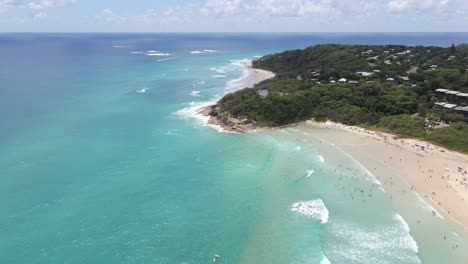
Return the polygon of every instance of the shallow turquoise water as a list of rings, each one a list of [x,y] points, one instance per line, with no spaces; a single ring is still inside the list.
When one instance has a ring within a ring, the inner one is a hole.
[[[213,253],[222,255],[216,263],[326,263],[325,255],[331,263],[437,263],[454,255],[418,233],[430,232],[430,226],[419,228],[416,234],[409,230],[401,215],[411,218],[411,213],[396,208],[371,175],[346,155],[312,137],[305,142],[295,129],[245,135],[219,133],[190,117],[194,108],[242,85],[244,70],[238,61],[278,50],[303,47],[315,42],[326,42],[326,36],[288,35],[181,36],[171,35],[2,35],[0,43],[2,59],[0,112],[1,116],[0,149],[0,263],[213,263]],[[443,44],[442,36],[404,36],[386,36],[389,41]],[[368,42],[372,36],[331,36],[330,40],[347,43]],[[145,56],[148,49],[171,54],[167,56]],[[467,263],[456,254],[447,263]],[[468,35],[454,35],[453,38],[468,40]],[[451,229],[440,223],[435,223],[437,227]],[[462,247],[467,241],[457,241]],[[130,52],[145,51],[142,55]]]

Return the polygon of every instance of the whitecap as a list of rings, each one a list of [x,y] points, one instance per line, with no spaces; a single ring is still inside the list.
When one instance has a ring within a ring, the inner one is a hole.
[[[141,94],[146,93],[149,88],[142,88],[144,89],[140,89],[136,91],[136,93],[140,93]]]
[[[200,91],[192,91],[190,94],[191,96],[198,97],[200,96]]]
[[[225,78],[228,76],[224,75],[220,75],[222,74],[218,75],[213,75],[210,77],[215,79],[218,78]]]
[[[178,57],[172,57],[170,58],[158,59],[157,62],[160,62],[172,60]]]
[[[252,71],[248,68],[251,64],[251,60],[247,59],[242,60],[232,60],[231,65],[235,67],[239,67],[242,71],[243,74],[239,78],[231,80],[226,83],[226,89],[230,90],[223,94],[217,94],[209,101],[194,103],[190,103],[189,106],[182,109],[171,114],[172,116],[180,118],[192,118],[201,123],[202,125],[213,128],[219,132],[232,133],[236,133],[234,132],[224,130],[221,126],[209,124],[210,117],[200,113],[203,108],[213,105],[223,96],[228,92],[231,92],[246,87],[245,81],[249,76]],[[196,84],[202,85],[206,83],[205,81],[201,81]],[[219,78],[224,78],[227,76],[219,76]]]
[[[173,54],[167,53],[148,53],[145,55],[150,56],[170,56]]]
[[[307,178],[312,177],[310,176],[316,172],[312,169],[307,171],[307,177],[306,175]]]
[[[148,50],[147,53],[156,53],[159,51],[152,50]]]
[[[112,47],[117,48],[126,48],[130,46],[119,45],[115,45]]]
[[[191,51],[191,54],[203,54],[203,52],[201,51]]]
[[[396,214],[393,219],[398,222],[399,222],[401,227],[406,232],[407,236],[406,240],[407,240],[408,245],[415,253],[419,252],[419,248],[417,243],[411,235],[410,232],[410,228],[406,221],[404,219],[400,214]]]
[[[142,54],[145,52],[139,51],[133,51],[129,53],[133,54]]]
[[[326,257],[328,256],[323,255],[323,257],[320,263],[321,264],[331,264],[330,260]]]
[[[349,223],[345,224],[336,224],[329,226],[330,233],[339,243],[331,247],[327,248],[327,252],[345,258],[351,263],[377,263],[382,264],[403,263],[411,263],[420,264],[421,262],[418,256],[419,249],[417,244],[410,233],[409,227],[402,217],[397,214],[392,217],[393,221],[389,224],[383,225],[361,226],[361,225]]]
[[[166,132],[166,135],[173,136],[179,136],[179,133],[178,135],[177,130],[173,129],[175,130],[170,130]]]
[[[302,201],[294,203],[292,206],[291,210],[301,215],[319,220],[321,220],[321,223],[324,224],[328,223],[329,219],[329,212],[324,203],[322,199],[318,199],[316,200],[306,201]]]
[[[221,51],[206,49],[205,48],[204,52],[211,53],[216,53],[221,52]]]
[[[318,159],[321,163],[324,163],[325,161],[324,157],[321,155],[320,156],[319,154]]]
[[[172,116],[173,116],[181,118],[192,118],[199,122],[201,125],[212,128],[218,131],[218,132],[229,133],[235,133],[228,131],[224,130],[221,126],[217,125],[209,124],[210,116],[205,115],[199,112],[202,110],[202,109],[214,104],[216,102],[212,101],[209,101],[205,102],[200,102],[196,103],[194,102],[190,103],[188,107],[186,107],[172,114]]]

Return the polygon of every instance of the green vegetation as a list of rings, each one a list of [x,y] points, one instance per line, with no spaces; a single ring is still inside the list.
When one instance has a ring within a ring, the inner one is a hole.
[[[468,128],[466,124],[468,117],[458,113],[434,109],[434,89],[443,88],[468,92],[468,45],[453,46],[448,48],[432,47],[378,46],[334,45],[318,45],[304,50],[295,50],[267,56],[254,61],[253,67],[274,71],[278,77],[258,84],[252,89],[246,89],[224,96],[213,109],[212,115],[217,116],[225,123],[232,118],[258,126],[282,126],[314,118],[319,121],[330,120],[349,125],[356,125],[413,137],[424,138],[450,148],[468,152]],[[460,122],[453,126],[436,129],[432,129],[441,119],[450,122]],[[459,102],[459,106],[464,106],[467,102]]]
[[[426,134],[426,139],[430,141],[434,142],[443,146],[446,146],[451,149],[456,150],[463,152],[468,153],[468,124],[461,122],[456,122],[452,126],[443,128],[436,129]]]

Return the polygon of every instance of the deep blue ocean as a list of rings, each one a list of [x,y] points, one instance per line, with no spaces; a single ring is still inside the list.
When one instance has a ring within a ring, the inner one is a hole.
[[[347,193],[336,188],[338,175],[349,179],[349,184],[363,189],[375,186],[375,179],[364,177],[353,178],[349,170],[337,168],[337,163],[362,173],[366,170],[349,157],[332,149],[325,148],[317,141],[302,141],[293,128],[263,133],[238,135],[219,132],[193,117],[195,109],[243,86],[249,77],[242,61],[271,53],[323,43],[431,45],[446,46],[468,42],[468,33],[340,34],[218,34],[0,34],[0,264],[117,263],[213,263],[214,254],[220,255],[216,263],[286,264],[291,263],[375,264],[434,263],[467,264],[466,254],[457,254],[431,240],[431,232],[452,230],[440,220],[414,230],[403,220],[411,217],[411,213],[398,211],[386,193],[377,189],[371,201],[350,200]],[[468,249],[468,244],[455,233],[449,238]],[[312,168],[316,177],[303,178]]]

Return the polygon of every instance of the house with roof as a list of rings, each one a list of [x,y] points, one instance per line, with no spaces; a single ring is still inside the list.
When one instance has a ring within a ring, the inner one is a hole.
[[[463,107],[459,106],[460,107],[456,107],[455,110],[454,108],[455,112],[462,114],[466,116],[468,116],[468,106]]]

